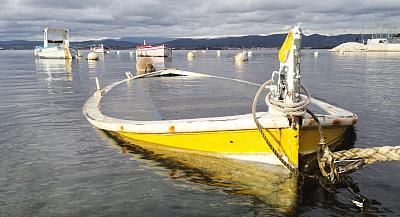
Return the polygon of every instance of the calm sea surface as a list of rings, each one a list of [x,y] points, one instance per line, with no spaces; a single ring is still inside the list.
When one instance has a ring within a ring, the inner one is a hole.
[[[118,55],[113,51],[98,62],[89,62],[83,58],[69,62],[62,60],[36,60],[32,51],[0,51],[0,216],[286,216],[290,215],[307,216],[400,216],[400,162],[375,163],[350,175],[358,185],[362,194],[374,202],[366,209],[357,208],[350,200],[355,198],[345,189],[338,189],[335,195],[327,194],[318,184],[301,182],[274,167],[263,167],[187,154],[146,149],[123,142],[91,126],[82,113],[82,106],[95,89],[95,76],[99,77],[102,86],[123,79],[126,71],[135,72],[135,58],[129,56],[129,51],[123,51]],[[399,145],[400,135],[400,122],[398,118],[400,111],[400,54],[372,53],[339,55],[320,49],[318,58],[313,57],[313,51],[304,50],[302,60],[302,82],[310,91],[312,96],[354,112],[360,117],[352,136],[356,147]],[[105,114],[114,117],[144,119],[164,119],[202,117],[248,113],[257,87],[234,83],[224,80],[161,78],[152,82],[142,81],[120,86],[107,95],[102,104]],[[278,70],[277,51],[260,51],[256,50],[248,63],[234,64],[232,58],[236,51],[222,51],[222,57],[216,57],[216,51],[198,52],[193,61],[186,61],[186,51],[174,51],[172,60],[165,63],[167,67],[173,67],[190,71],[245,80],[260,84],[270,78],[272,70]]]

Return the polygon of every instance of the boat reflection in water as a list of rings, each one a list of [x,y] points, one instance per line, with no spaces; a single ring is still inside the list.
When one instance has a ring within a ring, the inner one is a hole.
[[[98,58],[97,60],[87,60],[88,63],[88,67],[89,73],[96,74],[100,72],[105,72],[105,63],[106,65],[105,59],[105,55],[102,53],[97,53],[95,54],[99,57]]]
[[[72,72],[71,74],[72,60],[70,59],[35,59],[36,71],[39,74],[47,75],[42,79],[50,82],[56,80],[63,80],[72,81],[73,79]]]
[[[304,180],[299,177],[290,174],[287,169],[282,166],[252,163],[224,158],[220,158],[182,150],[128,139],[123,140],[119,137],[111,133],[102,130],[96,129],[99,135],[109,143],[114,148],[119,149],[121,153],[140,163],[144,167],[149,168],[160,175],[169,177],[171,179],[192,182],[190,183],[202,184],[195,186],[202,190],[218,189],[226,193],[235,195],[254,196],[254,206],[259,206],[260,203],[264,203],[276,212],[287,214],[292,214],[298,212],[298,206],[302,206],[302,203],[317,203],[316,194],[320,194],[325,190],[316,183],[304,183]],[[356,135],[353,127],[349,127],[340,143],[343,149],[353,145],[356,139]],[[315,192],[309,192],[311,187]],[[346,143],[346,147],[342,146]],[[189,186],[192,190],[193,186]]]
[[[197,186],[201,189],[212,187],[230,194],[234,194],[250,196],[254,196],[257,202],[263,202],[278,212],[287,213],[293,212],[296,204],[297,190],[297,177],[290,175],[284,167],[279,166],[251,163],[198,154],[191,152],[149,144],[142,143],[138,144],[137,141],[123,140],[107,132],[100,130],[95,130],[114,147],[120,149],[122,153],[139,162],[147,166],[151,165],[155,172],[160,171],[160,175],[167,176],[172,179],[178,179],[203,185]]]
[[[96,73],[96,69],[98,64],[98,61],[96,60],[88,60],[87,63],[88,61],[88,65],[89,73]]]
[[[245,64],[247,64],[247,62],[243,61],[234,61],[234,67],[236,75],[241,75],[244,71]]]
[[[136,60],[136,67],[137,75],[146,74],[144,73],[152,72],[156,70],[159,70],[167,68],[171,68],[172,64],[172,57],[137,57]]]

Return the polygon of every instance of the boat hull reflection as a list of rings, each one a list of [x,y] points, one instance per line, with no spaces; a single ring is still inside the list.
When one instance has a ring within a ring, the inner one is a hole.
[[[174,148],[144,143],[139,144],[135,141],[128,138],[122,138],[115,133],[99,130],[97,130],[102,136],[108,138],[111,144],[121,150],[121,153],[128,155],[135,160],[145,162],[152,162],[156,161],[158,165],[169,170],[161,175],[169,176],[172,179],[182,179],[219,189],[230,194],[252,196],[257,200],[269,205],[278,212],[290,213],[295,210],[298,184],[298,177],[292,175],[284,168],[279,166],[247,162],[198,154]]]
[[[35,64],[37,73],[38,72],[45,73],[47,74],[47,79],[45,79],[49,81],[56,80],[64,80],[71,81],[73,80],[72,73],[72,61],[69,59],[35,59]],[[61,75],[65,75],[65,77],[63,76],[59,76]]]

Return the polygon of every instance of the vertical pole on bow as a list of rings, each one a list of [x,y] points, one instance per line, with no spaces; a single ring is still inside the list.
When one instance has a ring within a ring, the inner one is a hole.
[[[284,100],[286,103],[291,104],[296,103],[300,101],[300,59],[301,37],[301,31],[299,27],[295,26],[292,30],[293,43],[290,49],[286,62],[281,63],[281,67],[286,67],[287,77],[286,76],[287,90]]]
[[[272,74],[272,84],[270,88],[272,94],[271,98],[274,100],[283,104],[288,108],[292,105],[301,101],[300,94],[300,53],[302,34],[300,29],[298,26],[294,26],[289,32],[279,52],[279,57],[280,65],[279,72],[275,71]],[[281,140],[281,146],[289,161],[293,166],[298,167],[299,160],[298,158],[299,152],[300,136],[301,116],[292,115],[287,112],[277,111],[273,108],[269,108],[269,113],[276,113],[284,115],[286,114],[291,127],[282,129]]]
[[[301,100],[300,95],[300,54],[302,34],[300,29],[298,26],[294,26],[289,32],[279,52],[279,57],[280,65],[279,72],[275,71],[272,73],[273,88],[271,88],[273,98],[282,102],[289,105],[299,102]]]

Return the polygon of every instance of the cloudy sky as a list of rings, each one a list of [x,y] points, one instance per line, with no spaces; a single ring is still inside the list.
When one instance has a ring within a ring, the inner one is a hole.
[[[69,27],[72,40],[78,40],[108,38],[118,38],[124,36],[196,37],[215,37],[219,36],[280,33],[286,31],[289,26],[295,24],[300,24],[305,34],[319,33],[332,35],[347,33],[359,33],[363,25],[371,28],[379,23],[391,23],[393,27],[400,26],[400,0],[280,0],[276,1],[268,0],[203,0],[197,1],[189,0],[34,0],[0,0],[0,40],[20,39],[31,40],[41,40],[43,27],[53,25],[53,20],[56,20],[56,27]]]

